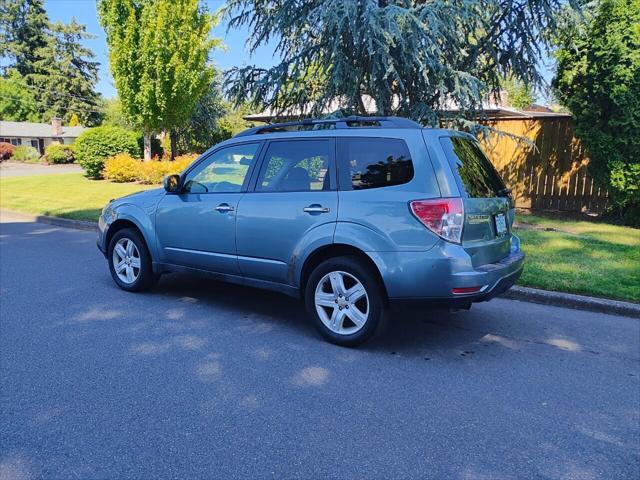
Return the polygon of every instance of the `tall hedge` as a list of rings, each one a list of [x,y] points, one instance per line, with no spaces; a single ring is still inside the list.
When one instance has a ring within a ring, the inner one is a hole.
[[[640,0],[604,0],[590,4],[582,22],[572,29],[566,29],[560,37],[560,47],[557,53],[558,69],[554,84],[560,101],[569,108],[575,119],[576,131],[586,148],[590,157],[589,169],[596,182],[610,192],[615,211],[626,224],[640,226]]]
[[[80,135],[75,143],[76,155],[77,161],[82,167],[89,178],[97,179],[102,178],[102,171],[105,160],[109,157],[119,153],[127,153],[135,157],[139,157],[140,151],[136,133],[119,127],[111,126],[103,126],[87,130]]]

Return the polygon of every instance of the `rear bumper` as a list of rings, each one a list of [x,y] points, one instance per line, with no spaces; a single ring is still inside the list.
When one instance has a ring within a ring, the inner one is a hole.
[[[472,272],[463,272],[454,274],[454,284],[464,286],[481,286],[481,290],[477,293],[463,295],[452,295],[453,298],[466,298],[467,296],[476,302],[481,301],[487,301],[503,293],[516,283],[523,270],[525,254],[521,252],[515,252],[506,257],[498,262],[481,266],[476,269]]]
[[[427,303],[464,308],[475,302],[487,301],[503,293],[516,283],[523,270],[525,255],[519,249],[519,244],[509,255],[497,262],[474,267],[469,256],[445,244],[441,249],[437,247],[427,252],[408,252],[389,254],[370,254],[380,269],[390,302],[395,303]],[[453,293],[453,289],[470,289],[478,288],[471,293]]]

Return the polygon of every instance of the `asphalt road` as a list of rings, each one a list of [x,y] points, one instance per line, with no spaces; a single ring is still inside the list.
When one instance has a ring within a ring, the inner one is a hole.
[[[80,173],[84,171],[79,165],[75,164],[48,165],[38,164],[32,164],[10,161],[0,162],[0,177],[32,176],[37,175],[63,174],[68,173]]]
[[[31,223],[10,222],[0,224],[0,348],[1,372],[0,475],[1,479],[194,478],[344,478],[531,479],[637,479],[640,473],[640,320],[497,299],[457,314],[438,312],[393,312],[393,326],[386,336],[355,351],[325,344],[305,320],[302,306],[287,297],[187,276],[166,275],[152,294],[128,294],[114,287],[104,259],[97,250],[91,233]]]

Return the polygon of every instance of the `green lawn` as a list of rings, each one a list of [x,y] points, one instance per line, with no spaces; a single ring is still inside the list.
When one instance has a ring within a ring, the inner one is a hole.
[[[601,223],[559,220],[529,215],[519,215],[517,220],[530,229],[517,228],[516,232],[522,240],[522,247],[528,256],[520,284],[539,288],[640,302],[640,230]],[[8,210],[76,219],[96,221],[103,206],[111,199],[155,186],[88,180],[80,174],[63,174],[60,175],[0,178],[0,207]],[[531,226],[540,229],[555,229],[556,231],[531,230]]]
[[[560,220],[530,215],[518,215],[518,221],[542,229],[553,229],[557,231],[545,231],[517,228],[516,233],[521,239],[523,249],[527,255],[524,272],[519,284],[550,290],[561,291],[640,302],[640,230],[602,223]]]
[[[87,180],[82,174],[61,174],[53,175],[0,178],[0,208],[21,212],[62,217],[71,219],[97,221],[103,207],[109,200],[142,190],[153,188],[158,186],[124,183],[113,183],[106,181]]]

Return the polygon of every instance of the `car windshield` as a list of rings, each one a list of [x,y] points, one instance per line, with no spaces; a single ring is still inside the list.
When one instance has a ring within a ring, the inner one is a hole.
[[[471,139],[453,136],[455,137],[441,137],[440,142],[448,159],[457,172],[461,185],[469,198],[489,198],[501,196],[508,196],[509,192],[501,178],[478,144],[478,143]]]

